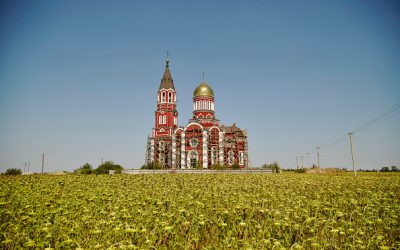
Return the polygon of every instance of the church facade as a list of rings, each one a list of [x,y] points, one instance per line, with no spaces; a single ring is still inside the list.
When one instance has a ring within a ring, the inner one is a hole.
[[[153,163],[159,164],[166,168],[177,169],[212,168],[217,165],[222,166],[234,166],[242,168],[248,167],[248,157],[247,132],[237,127],[235,123],[231,126],[221,126],[215,114],[214,93],[211,87],[204,80],[195,88],[193,96],[193,116],[185,126],[178,126],[177,95],[169,67],[169,62],[167,59],[165,69],[157,94],[157,107],[155,113],[155,125],[148,139],[146,151],[146,165]]]

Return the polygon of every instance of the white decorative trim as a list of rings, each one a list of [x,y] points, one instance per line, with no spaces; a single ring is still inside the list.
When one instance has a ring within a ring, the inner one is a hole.
[[[204,130],[203,133],[203,162],[202,164],[203,168],[208,168],[208,143],[207,138],[208,140],[208,134],[206,130]]]
[[[173,133],[172,138],[172,166],[175,167],[176,163],[175,164],[176,158],[176,137]]]
[[[211,133],[211,130],[215,128],[220,132],[220,128],[219,127],[214,125],[215,126],[210,127],[209,130]]]
[[[185,153],[185,132],[183,131],[181,135],[181,168],[185,169],[186,168],[185,165],[185,156],[186,158]]]
[[[150,146],[151,144],[150,149],[150,157],[152,163],[154,160],[154,138],[151,138],[150,141]]]
[[[171,88],[165,89],[167,88],[162,88],[158,91],[162,92],[160,91],[165,90],[167,91],[170,90],[175,93],[175,92],[176,91]]]
[[[225,132],[221,131],[219,133],[219,164],[223,165],[224,163],[224,152],[223,143],[224,137],[224,133]]]
[[[203,126],[200,124],[196,122],[192,122],[188,124],[187,124],[184,129],[184,133],[186,131],[189,126],[193,125],[197,125],[198,126],[203,130],[204,130]]]
[[[177,134],[177,133],[180,129],[183,133],[183,128],[181,127],[179,127],[175,129],[173,133],[176,134]]]
[[[239,165],[244,165],[244,151],[239,151]]]

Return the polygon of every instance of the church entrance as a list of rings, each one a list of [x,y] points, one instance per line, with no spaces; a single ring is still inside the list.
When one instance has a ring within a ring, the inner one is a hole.
[[[189,158],[190,168],[196,168],[198,164],[198,153],[195,151],[191,151],[189,154]]]
[[[197,164],[197,160],[195,158],[191,158],[190,160],[190,164],[191,168],[196,168]]]

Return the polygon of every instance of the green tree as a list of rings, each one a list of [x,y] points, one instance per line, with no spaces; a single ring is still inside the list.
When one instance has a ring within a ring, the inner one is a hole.
[[[108,174],[109,172],[109,170],[115,170],[115,173],[122,173],[123,168],[124,169],[121,165],[115,164],[111,161],[107,161],[102,164],[98,166],[99,167],[94,170],[94,173],[99,174]]]
[[[89,174],[93,173],[93,169],[91,165],[89,163],[85,163],[84,165],[79,168],[75,170],[74,169],[74,173],[79,174]]]
[[[382,172],[390,172],[390,171],[389,167],[381,167],[383,168],[379,171]]]
[[[279,172],[281,168],[280,167],[278,162],[276,161],[275,161],[271,164],[264,164],[262,167],[262,168],[269,169],[273,170],[275,173]]]
[[[13,168],[9,168],[9,170],[8,168],[4,174],[7,175],[21,175],[22,173],[21,169]]]

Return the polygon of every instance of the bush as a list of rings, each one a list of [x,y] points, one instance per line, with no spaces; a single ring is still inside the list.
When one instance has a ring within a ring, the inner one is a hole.
[[[14,168],[10,168],[9,170],[8,168],[4,174],[7,175],[21,175],[22,173],[21,169]]]
[[[240,169],[239,165],[236,163],[232,165],[231,168],[232,170],[236,170]]]
[[[227,169],[227,166],[226,165],[214,164],[216,165],[212,165],[211,168],[211,169],[218,170],[223,170]]]
[[[150,163],[142,166],[141,169],[164,169],[164,167],[160,164],[157,162],[152,162]]]

